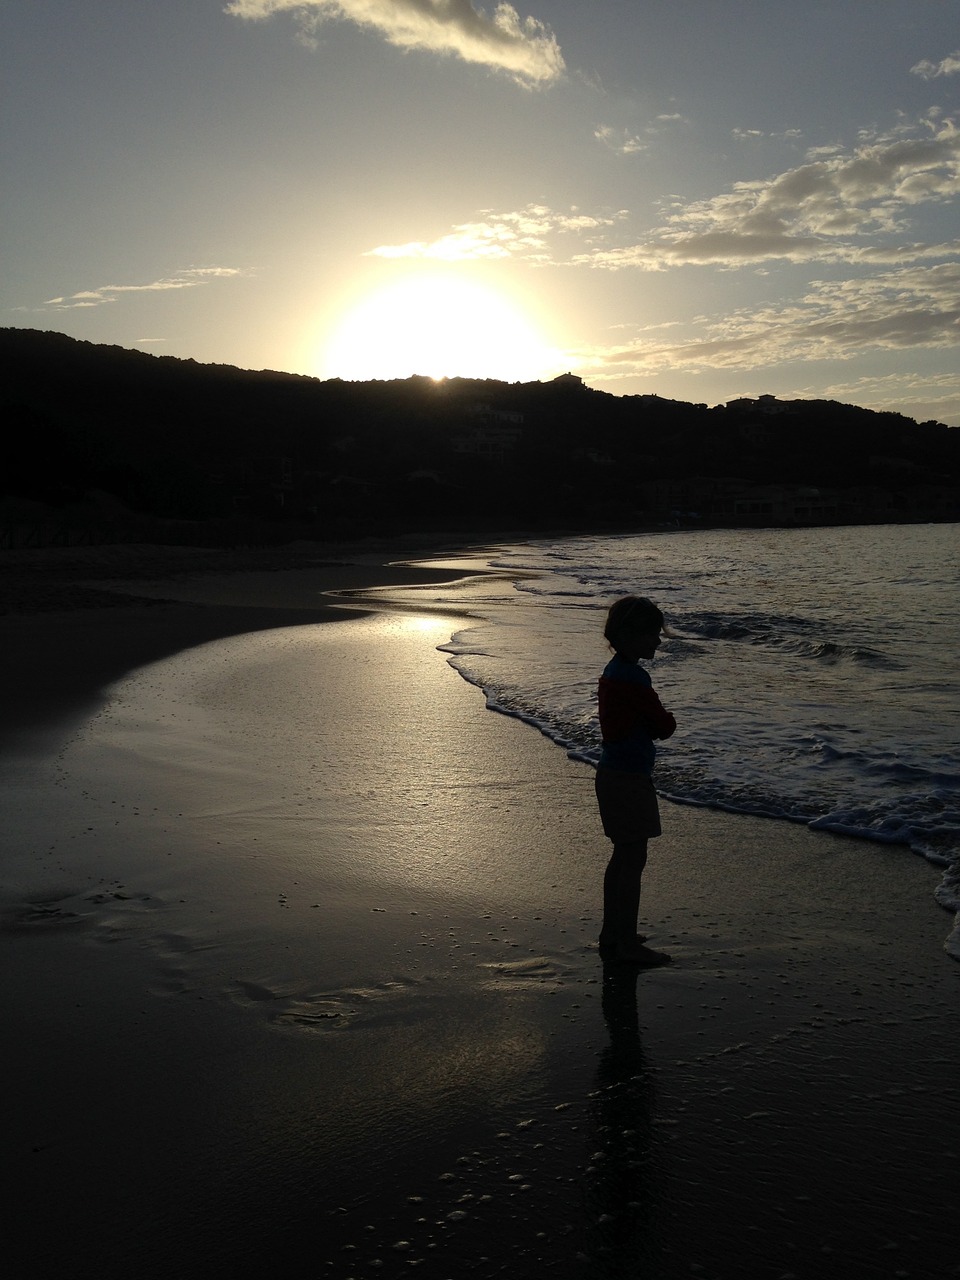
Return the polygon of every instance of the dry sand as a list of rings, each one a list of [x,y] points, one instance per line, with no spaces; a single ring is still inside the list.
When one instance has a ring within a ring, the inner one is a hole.
[[[945,918],[932,901],[934,871],[905,853],[770,822],[667,805],[645,883],[644,911],[656,944],[675,954],[673,968],[641,974],[601,965],[594,945],[604,846],[593,807],[591,774],[526,725],[491,713],[435,650],[454,626],[443,618],[342,613],[317,604],[319,587],[412,578],[361,558],[348,565],[139,586],[138,595],[177,593],[191,600],[0,619],[6,707],[2,873],[6,1273],[15,1277],[465,1277],[609,1277],[624,1280],[940,1277],[960,1275],[953,1220],[959,1158],[956,1012],[960,970],[942,951]]]

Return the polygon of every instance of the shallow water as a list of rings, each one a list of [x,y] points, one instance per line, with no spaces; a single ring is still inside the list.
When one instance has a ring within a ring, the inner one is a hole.
[[[432,587],[389,592],[389,598],[468,609],[473,617],[444,647],[455,669],[486,692],[489,706],[533,723],[576,758],[596,760],[599,750],[595,679],[609,655],[601,634],[605,608],[623,594],[647,594],[664,609],[671,632],[651,666],[655,685],[680,724],[676,737],[660,745],[656,776],[659,791],[677,801],[801,822],[816,828],[908,847],[947,869],[937,895],[945,908],[960,910],[954,865],[960,852],[960,525],[896,526],[825,529],[679,531],[624,537],[570,538],[499,547],[485,563],[516,578],[512,587],[469,578],[444,589]]]

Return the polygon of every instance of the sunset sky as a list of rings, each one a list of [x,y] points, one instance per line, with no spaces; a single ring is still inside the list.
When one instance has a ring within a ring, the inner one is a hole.
[[[960,425],[960,4],[955,0],[531,0],[518,4],[436,0],[11,0],[0,8],[0,61],[3,71],[0,325],[60,331],[82,339],[210,362],[357,379],[428,374],[530,380],[572,370],[595,388],[716,404],[740,396],[827,397]]]

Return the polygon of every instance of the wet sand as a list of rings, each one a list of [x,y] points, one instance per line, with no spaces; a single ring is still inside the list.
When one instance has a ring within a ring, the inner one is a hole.
[[[644,911],[654,942],[675,954],[671,969],[641,974],[601,964],[595,948],[604,847],[594,810],[591,773],[526,725],[492,713],[435,650],[456,624],[442,617],[341,612],[319,603],[319,588],[413,579],[405,572],[360,564],[139,585],[139,596],[180,594],[186,601],[0,619],[4,702],[2,914],[7,1273],[17,1277],[464,1276],[644,1278],[937,1277],[960,1274],[952,1215],[958,1173],[956,1012],[960,970],[941,949],[948,920],[931,899],[936,872],[908,854],[778,823],[670,806],[645,879]]]

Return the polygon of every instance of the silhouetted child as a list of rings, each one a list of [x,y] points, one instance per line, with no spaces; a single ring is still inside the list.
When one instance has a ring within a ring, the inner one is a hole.
[[[661,834],[658,801],[651,777],[656,753],[654,740],[669,738],[676,730],[676,720],[662,705],[640,660],[654,658],[665,621],[662,613],[648,598],[629,596],[614,602],[609,611],[603,633],[615,652],[600,678],[598,694],[602,752],[596,774],[596,791],[604,833],[613,843],[613,853],[605,872],[603,888],[603,921],[599,942],[602,957],[648,967],[669,963],[670,956],[642,945],[647,940],[637,932],[642,873],[647,860],[647,841]]]

